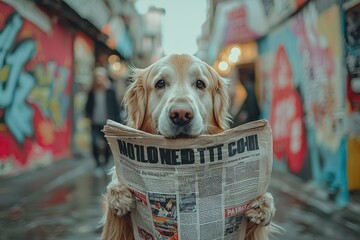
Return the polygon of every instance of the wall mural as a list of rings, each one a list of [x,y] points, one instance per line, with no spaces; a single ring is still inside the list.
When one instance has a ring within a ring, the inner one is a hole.
[[[292,172],[297,173],[302,169],[305,157],[306,149],[305,129],[303,115],[303,107],[301,101],[301,97],[294,87],[293,82],[293,74],[292,67],[287,56],[285,48],[281,45],[277,48],[274,65],[271,74],[271,88],[272,96],[271,103],[270,122],[272,126],[274,146],[274,156],[278,159],[287,158],[289,168]]]
[[[347,113],[347,129],[348,137],[347,150],[348,158],[347,164],[349,189],[352,190],[360,189],[360,176],[358,172],[360,168],[360,114],[360,36],[360,24],[359,20],[360,10],[360,3],[345,11],[346,24],[345,27],[345,44],[346,50],[345,54],[347,74],[346,81],[346,95],[348,112]]]
[[[274,132],[274,154],[276,159],[274,168],[282,168],[296,174],[306,180],[314,181],[327,190],[329,197],[335,199],[340,206],[348,201],[348,194],[346,174],[346,139],[339,125],[337,116],[338,112],[344,111],[345,106],[344,99],[343,70],[342,59],[343,59],[340,24],[340,9],[335,0],[333,1],[318,0],[310,2],[301,12],[279,27],[258,43],[261,57],[261,72],[263,84],[262,95],[264,100],[262,104],[264,117],[269,118]]]
[[[87,154],[90,148],[91,143],[91,139],[90,135],[91,131],[90,126],[91,125],[89,119],[85,117],[84,111],[89,89],[91,88],[93,76],[93,71],[95,63],[94,50],[94,44],[91,39],[81,32],[77,32],[74,39],[74,72],[73,95],[73,131],[72,135],[73,140],[72,145],[72,152],[75,154]]]
[[[69,154],[69,148],[71,125],[69,113],[69,106],[71,87],[70,81],[72,65],[72,36],[58,25],[54,25],[51,33],[47,34],[32,23],[20,16],[12,7],[0,2],[1,11],[0,16],[0,175],[12,174],[20,170],[32,167],[60,158]]]

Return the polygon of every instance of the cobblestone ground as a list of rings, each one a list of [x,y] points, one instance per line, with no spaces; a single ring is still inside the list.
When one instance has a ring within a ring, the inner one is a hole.
[[[95,174],[89,161],[80,160],[76,161],[69,161],[67,167],[58,166],[51,170],[44,170],[37,172],[35,176],[29,176],[18,179],[8,179],[0,182],[0,240],[13,239],[19,240],[26,239],[82,240],[99,239],[100,233],[98,225],[102,215],[101,197],[109,180],[109,176]],[[273,193],[276,202],[277,210],[275,221],[286,230],[281,234],[270,239],[307,240],[332,240],[342,239],[352,240],[359,239],[359,233],[351,230],[332,217],[310,206],[295,196],[284,191],[272,184],[269,190]],[[62,177],[53,178],[56,174]],[[61,175],[58,171],[64,171]]]

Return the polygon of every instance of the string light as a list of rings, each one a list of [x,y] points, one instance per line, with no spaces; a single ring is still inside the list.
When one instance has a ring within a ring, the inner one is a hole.
[[[225,72],[228,68],[229,66],[227,62],[225,61],[221,61],[218,66],[221,71]]]

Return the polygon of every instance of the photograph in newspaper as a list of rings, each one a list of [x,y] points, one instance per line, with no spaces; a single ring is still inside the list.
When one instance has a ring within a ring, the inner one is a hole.
[[[180,198],[179,205],[180,213],[195,213],[196,211],[196,193],[192,193],[188,194],[180,194]]]
[[[156,232],[156,239],[165,239],[163,240],[172,239],[178,239],[177,234],[178,236],[177,209],[177,205],[176,196],[177,195],[173,194],[148,193],[148,194],[152,212],[152,217]]]
[[[136,239],[148,240],[155,239],[155,237],[153,233],[153,223],[147,220],[152,218],[152,216],[149,210],[150,209],[149,202],[147,198],[147,194],[145,194],[136,190],[132,189],[131,191],[135,200],[136,206],[136,210],[132,211],[132,219],[136,222],[133,227],[134,227],[134,233],[137,237]]]
[[[240,227],[242,223],[245,210],[246,210],[247,204],[243,205],[235,207],[230,207],[225,209],[225,229],[224,236],[232,235],[236,235],[240,232],[241,228]]]
[[[242,222],[243,218],[243,214],[242,214],[234,216],[225,218],[225,229],[224,236],[226,236],[237,232],[240,231],[240,226]]]
[[[139,206],[139,204],[144,206],[148,206],[148,201],[147,203],[146,195],[137,191],[133,190],[130,192],[132,192],[134,197],[135,197],[136,204]]]

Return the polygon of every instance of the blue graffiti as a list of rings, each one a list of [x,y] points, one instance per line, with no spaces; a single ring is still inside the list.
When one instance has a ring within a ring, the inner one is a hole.
[[[66,96],[64,95],[65,89],[68,84],[67,85],[67,81],[69,74],[69,72],[67,68],[61,67],[58,72],[59,72],[59,80],[61,83],[58,82],[58,86],[57,91],[54,92],[54,98],[58,100],[61,104],[60,105],[60,110],[59,108],[61,119],[61,124],[59,125],[63,125],[66,118],[67,113],[69,104],[70,102],[69,96]]]
[[[49,61],[45,65],[38,63],[34,70],[34,74],[36,78],[36,86],[33,90],[28,99],[30,101],[36,104],[44,115],[50,118],[55,125],[55,126],[60,128],[65,122],[69,104],[69,95],[64,94],[68,85],[69,70],[65,67],[61,67],[57,65],[57,63],[53,61]]]
[[[18,142],[22,144],[26,137],[32,136],[34,131],[33,126],[33,109],[26,102],[26,98],[30,93],[35,84],[35,78],[31,74],[24,71],[24,67],[35,55],[36,49],[35,42],[30,39],[23,40],[16,45],[13,51],[12,47],[20,30],[23,25],[23,19],[16,13],[9,16],[3,29],[0,33],[0,69],[2,73],[0,76],[0,109],[4,109],[4,121],[10,131]]]

